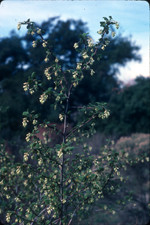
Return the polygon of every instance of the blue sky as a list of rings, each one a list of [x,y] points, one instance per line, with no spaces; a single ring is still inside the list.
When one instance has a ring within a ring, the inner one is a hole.
[[[139,75],[149,76],[149,4],[145,1],[105,0],[106,1],[98,0],[73,0],[75,1],[69,0],[68,1],[62,0],[4,0],[0,6],[0,38],[7,36],[12,29],[16,30],[17,33],[21,35],[21,31],[17,31],[17,23],[25,20],[29,18],[33,21],[41,23],[40,22],[54,16],[60,16],[61,20],[74,19],[81,19],[86,22],[89,29],[90,34],[95,40],[98,38],[97,31],[99,28],[99,23],[103,18],[101,17],[110,15],[119,22],[120,26],[119,32],[124,36],[131,36],[131,40],[141,47],[140,53],[142,57],[142,63],[135,62],[131,62],[127,64],[125,68],[120,68],[120,75],[118,75],[121,80],[127,81],[134,78]]]

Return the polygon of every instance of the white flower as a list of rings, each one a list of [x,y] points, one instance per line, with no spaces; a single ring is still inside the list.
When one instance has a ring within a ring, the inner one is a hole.
[[[50,61],[49,60],[47,57],[43,60],[46,62]]]
[[[77,63],[77,65],[76,69],[79,70],[81,69],[82,63]]]
[[[30,174],[29,173],[28,178],[31,178],[33,176]]]
[[[32,45],[34,49],[37,45],[37,42],[35,41],[34,42],[33,40]]]
[[[93,42],[92,38],[90,38],[86,41],[88,41],[88,46],[91,47],[93,46],[92,40]]]
[[[26,81],[23,85],[23,87],[24,91],[28,91],[29,89],[29,83],[27,82]]]
[[[28,181],[26,180],[23,182],[24,186],[27,186]]]
[[[73,46],[75,49],[79,47],[78,44],[79,43],[74,43],[74,46]]]
[[[107,207],[108,206],[104,205],[104,210],[107,210]]]
[[[45,103],[46,99],[47,101],[48,95],[44,93],[40,96],[39,100],[41,104]]]
[[[42,45],[44,48],[47,47],[47,41],[44,40],[42,44]]]
[[[75,87],[79,84],[74,82],[73,85]]]
[[[29,133],[27,133],[26,138],[25,138],[28,143],[30,140],[31,134]]]
[[[89,150],[91,151],[92,150],[92,146],[89,146]]]
[[[106,45],[104,45],[100,48],[103,50],[105,49]]]
[[[51,78],[49,71],[50,67],[49,67],[45,69],[44,73],[48,80],[52,79]]]
[[[59,118],[61,122],[63,119],[63,115],[61,114],[59,114]]]
[[[26,127],[28,122],[29,122],[27,118],[23,118],[22,124],[24,128],[25,127]]]
[[[31,35],[34,35],[36,33],[33,31],[32,30]]]
[[[57,96],[56,99],[56,101],[59,101],[60,100],[60,96]]]
[[[24,153],[24,158],[23,156],[24,160],[24,161],[28,161],[29,153]]]
[[[38,165],[41,166],[43,162],[42,158],[38,159]]]
[[[4,183],[2,179],[0,182],[0,186],[1,185]]]
[[[63,154],[62,149],[62,147],[57,153],[58,157],[61,158]]]
[[[73,73],[73,78],[76,78],[78,74],[75,70]]]
[[[101,34],[102,34],[102,32],[104,31],[100,30],[96,33]]]
[[[108,110],[105,110],[103,115],[101,117],[102,119],[107,118],[109,117],[110,113]]]
[[[51,206],[50,205],[47,209],[47,213],[50,214],[51,214],[52,210]]]
[[[146,161],[149,162],[149,157],[146,157]]]
[[[5,196],[7,197],[5,198],[10,199],[10,196],[8,195]]]
[[[32,125],[36,125],[37,124],[37,120],[35,118],[32,123],[34,124]]]
[[[63,199],[60,201],[64,204],[67,202],[65,201],[67,200]]]
[[[93,76],[95,72],[92,68],[90,72],[91,76]]]
[[[40,34],[41,34],[41,29],[38,28],[37,33]]]
[[[12,214],[8,213],[6,215],[6,220],[9,224],[10,220],[10,215]]]
[[[73,141],[76,142],[76,137],[75,138],[74,136]]]
[[[31,88],[30,87],[29,92],[31,95],[35,92],[33,88]]]
[[[116,213],[113,209],[112,212],[112,214],[115,214]]]
[[[18,175],[21,171],[21,170],[20,166],[17,166],[16,174],[17,173]]]
[[[111,33],[112,37],[115,37],[115,32],[113,32]]]
[[[17,28],[19,31],[21,27],[21,23],[18,23]]]
[[[93,64],[95,60],[91,57],[90,60],[90,65],[92,65]]]
[[[20,200],[17,196],[15,199],[16,202],[20,202]]]
[[[89,57],[87,54],[87,52],[84,52],[82,55],[83,58],[85,59]]]

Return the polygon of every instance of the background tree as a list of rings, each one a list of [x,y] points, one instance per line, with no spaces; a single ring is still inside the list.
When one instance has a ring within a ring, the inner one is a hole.
[[[130,135],[133,133],[149,133],[150,131],[150,102],[149,98],[150,88],[150,78],[145,78],[141,76],[141,77],[136,78],[135,83],[130,86],[125,86],[120,90],[111,95],[110,99],[109,104],[111,111],[112,112],[108,123],[104,121],[98,125],[100,131],[106,130],[104,131],[107,133],[117,137],[124,135]]]

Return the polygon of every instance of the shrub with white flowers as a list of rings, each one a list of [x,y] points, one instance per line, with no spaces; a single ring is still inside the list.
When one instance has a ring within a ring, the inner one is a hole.
[[[37,34],[40,38],[32,42],[33,49],[40,45],[45,49],[45,58],[42,59],[45,64],[45,68],[42,75],[47,79],[47,89],[43,91],[42,80],[36,79],[36,74],[32,74],[27,82],[23,84],[24,91],[29,94],[33,94],[39,91],[39,101],[42,105],[51,99],[55,99],[54,106],[54,110],[59,109],[58,118],[63,129],[58,129],[57,126],[50,121],[45,121],[41,124],[38,119],[39,115],[32,112],[24,112],[22,124],[25,128],[28,124],[32,124],[33,128],[32,132],[28,132],[25,139],[29,146],[23,151],[22,158],[22,162],[16,162],[14,158],[5,152],[3,144],[1,145],[0,170],[0,213],[5,216],[5,220],[8,224],[15,225],[31,225],[35,224],[44,225],[56,224],[63,225],[70,225],[75,218],[80,219],[86,214],[97,199],[104,199],[106,192],[111,194],[115,192],[115,188],[112,184],[113,180],[118,176],[121,181],[124,181],[120,175],[119,168],[124,165],[120,161],[119,155],[115,149],[109,145],[104,148],[97,157],[92,155],[92,147],[86,144],[86,139],[92,136],[95,132],[96,119],[104,119],[108,117],[110,113],[105,103],[96,102],[95,104],[91,103],[89,105],[76,107],[78,115],[82,115],[82,121],[79,120],[73,128],[69,123],[69,118],[72,114],[70,103],[70,98],[74,90],[84,78],[84,71],[89,71],[92,77],[95,72],[92,66],[95,60],[98,60],[97,52],[98,48],[104,50],[109,43],[108,37],[109,31],[114,24],[118,30],[118,23],[110,17],[108,18],[104,17],[104,21],[99,24],[103,27],[98,33],[101,36],[96,44],[87,34],[81,35],[81,40],[73,45],[80,56],[80,60],[77,64],[74,69],[64,69],[59,62],[59,58],[54,55],[54,61],[50,61],[50,55],[54,54],[50,50],[48,40],[44,40],[42,30],[29,20],[18,23],[18,30],[23,25],[27,25],[28,34],[32,35]],[[59,141],[52,146],[49,128],[59,135]],[[38,137],[39,128],[44,129],[43,135],[42,139]],[[115,37],[115,32],[113,27],[112,36]],[[103,206],[102,208],[109,211],[107,206]],[[111,214],[115,214],[114,210],[110,209]]]

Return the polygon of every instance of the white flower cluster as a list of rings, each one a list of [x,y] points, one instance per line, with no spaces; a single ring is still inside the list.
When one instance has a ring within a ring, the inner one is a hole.
[[[109,117],[110,113],[108,110],[105,110],[103,115],[101,117],[102,119],[107,118]]]
[[[91,76],[93,76],[95,72],[92,68],[90,72]]]
[[[33,31],[32,30],[31,35],[34,35],[36,33]]]
[[[63,121],[63,115],[61,114],[59,114],[59,117],[60,121]]]
[[[88,38],[87,42],[88,40],[88,45],[89,47],[93,47],[94,43],[93,45],[93,41],[92,38]]]
[[[60,101],[60,96],[57,96],[55,100],[56,100],[56,102]]]
[[[79,70],[81,69],[82,63],[77,63],[77,65],[76,69]]]
[[[23,155],[24,161],[28,161],[29,153],[24,153],[24,157]]]
[[[50,215],[52,211],[52,209],[50,205],[47,209],[47,213]]]
[[[38,165],[41,166],[43,162],[42,158],[39,158],[38,161]]]
[[[101,49],[104,50],[105,50],[106,45],[102,45]]]
[[[24,128],[25,127],[26,127],[28,122],[29,122],[27,118],[23,118],[22,124]]]
[[[100,30],[96,33],[101,34],[102,34],[103,30]]]
[[[64,205],[66,203],[66,199],[62,199],[61,201]]]
[[[45,69],[44,73],[48,80],[52,79],[51,78],[49,71],[50,67],[49,67]]]
[[[18,23],[17,28],[19,31],[21,27],[21,23]]]
[[[87,55],[87,52],[83,52],[82,55],[83,58],[86,59],[90,56]]]
[[[26,134],[26,138],[25,138],[28,143],[30,140],[31,135],[32,134],[28,133]]]
[[[78,45],[78,43],[74,43],[74,47],[76,50],[79,46]]]
[[[56,71],[54,73],[56,77],[58,74],[58,72]]]
[[[59,62],[58,58],[56,58],[55,61],[57,64]]]
[[[78,73],[76,72],[78,71],[74,71],[73,73],[73,77],[74,79],[77,78]]]
[[[42,45],[44,48],[47,47],[47,41],[44,40],[42,44]]]
[[[34,125],[36,125],[38,121],[35,119],[32,121],[33,126]]]
[[[7,194],[6,197],[8,199],[10,199],[10,195]]]
[[[6,221],[9,223],[10,222],[10,218],[11,214],[8,212],[6,215]]]
[[[49,60],[47,57],[43,60],[46,62],[50,61]]]
[[[37,45],[37,42],[35,41],[34,42],[33,40],[32,45],[34,49]]]
[[[18,202],[20,202],[20,199],[17,197],[15,197],[15,201]]]
[[[49,96],[45,93],[44,93],[40,96],[39,100],[41,104],[44,104],[48,97]]]
[[[92,65],[93,64],[95,60],[91,57],[89,63],[90,61],[90,65]]]
[[[115,37],[115,32],[113,32],[111,33],[112,37]]]
[[[26,180],[23,182],[24,186],[27,186],[28,181]]]
[[[37,30],[37,34],[41,34],[41,29],[38,28]]]
[[[31,95],[35,93],[33,92],[35,92],[33,88],[31,88],[30,87],[29,92]]]
[[[25,217],[28,218],[29,218],[30,213],[30,209],[26,209],[26,212]]]
[[[16,173],[19,174],[20,174],[21,170],[21,167],[19,166],[17,166]]]
[[[62,149],[62,147],[57,153],[58,157],[61,158],[63,154]]]
[[[0,185],[3,185],[4,183],[4,181],[2,179],[0,182]]]
[[[23,85],[23,87],[24,91],[28,91],[29,89],[29,83],[27,82],[26,81]]]

